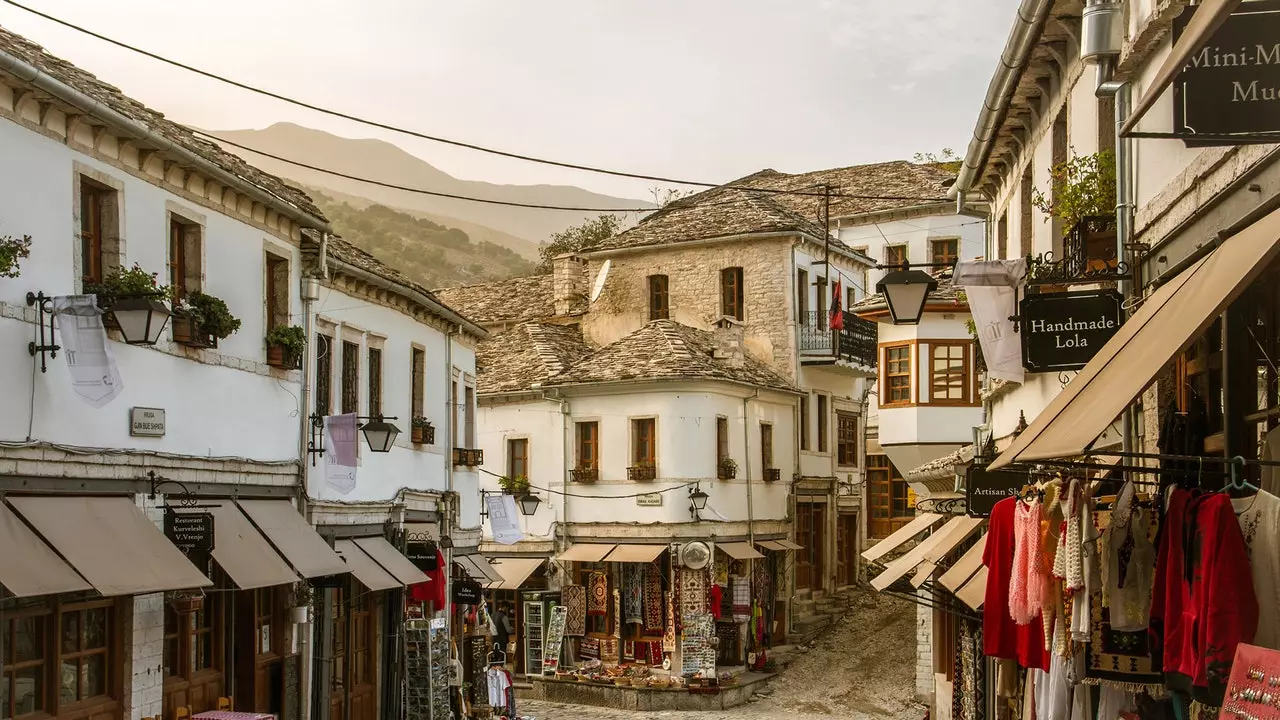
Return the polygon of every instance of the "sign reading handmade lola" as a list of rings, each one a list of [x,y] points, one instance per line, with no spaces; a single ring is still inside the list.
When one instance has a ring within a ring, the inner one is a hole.
[[[1081,369],[1118,330],[1123,322],[1122,297],[1114,291],[1086,291],[1082,292],[1050,293],[1026,296],[1020,303],[1020,331],[1022,342],[1024,367],[1031,372],[1043,372]]]

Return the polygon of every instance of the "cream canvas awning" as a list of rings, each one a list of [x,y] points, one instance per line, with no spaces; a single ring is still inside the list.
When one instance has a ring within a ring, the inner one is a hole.
[[[757,542],[758,546],[767,550],[783,552],[803,549],[801,546],[787,539],[780,539],[778,540],[766,540]]]
[[[0,565],[0,584],[11,596],[21,598],[68,592],[90,591],[93,587],[79,575],[47,545],[11,510],[0,502]]]
[[[974,577],[956,592],[956,596],[969,607],[976,611],[984,605],[988,574],[988,570],[984,565],[975,573]]]
[[[9,496],[7,502],[23,518],[95,589],[104,596],[120,596],[205,587],[213,584],[163,534],[149,518],[128,497],[50,496]]]
[[[240,590],[248,590],[297,582],[299,576],[253,525],[232,500],[207,502],[208,510],[214,519],[214,548],[212,556]]]
[[[1224,241],[1222,245],[1153,293],[1135,313],[1037,417],[989,467],[994,470],[1019,462],[1070,457],[1084,455],[1091,444],[1181,350],[1201,334],[1280,252],[1280,210],[1276,210]]]
[[[936,568],[938,562],[980,527],[984,521],[979,518],[972,518],[965,516],[957,516],[952,518],[941,528],[907,552],[887,565],[884,571],[870,582],[872,587],[878,591],[883,591],[899,579],[913,571],[917,571],[912,583],[917,589]]]
[[[289,500],[238,500],[239,506],[288,562],[306,579],[348,572],[347,564],[334,551],[298,511]]]
[[[399,581],[379,565],[352,540],[343,539],[335,541],[334,549],[346,563],[351,574],[371,591],[379,591],[397,588],[403,586]]]
[[[744,542],[733,542],[729,543],[717,543],[716,547],[735,559],[740,560],[758,559],[765,557],[753,548],[751,544]]]
[[[555,559],[562,561],[587,562],[601,562],[616,546],[612,544],[592,544],[581,543],[573,545]]]
[[[373,536],[369,537],[354,538],[354,543],[403,585],[407,586],[429,581],[428,576],[423,572],[398,550],[382,537]]]
[[[1195,13],[1150,84],[1143,93],[1121,130],[1123,136],[1133,131],[1145,115],[1188,63],[1193,55],[1210,40],[1212,35],[1238,6],[1242,0],[1203,0],[1197,7],[1182,10]]]
[[[544,562],[544,558],[496,558],[491,560],[492,567],[502,576],[501,582],[491,586],[496,589],[507,590],[518,590],[529,576]]]
[[[932,513],[924,513],[917,516],[904,526],[862,553],[862,558],[870,563],[878,560],[944,519],[943,515]]]
[[[475,554],[467,554],[455,557],[455,562],[462,566],[469,576],[481,584],[498,583],[502,582],[504,578],[497,572],[483,556]]]
[[[603,559],[607,562],[634,563],[650,563],[667,550],[667,545],[642,544],[630,545],[616,545]]]

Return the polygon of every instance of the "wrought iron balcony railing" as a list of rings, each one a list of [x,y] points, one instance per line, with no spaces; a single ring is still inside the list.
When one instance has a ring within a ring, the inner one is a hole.
[[[859,366],[875,368],[877,355],[877,323],[862,319],[849,312],[842,312],[844,328],[840,330],[830,330],[830,313],[811,311],[803,314],[800,330],[800,351],[803,356],[829,356],[838,358]]]

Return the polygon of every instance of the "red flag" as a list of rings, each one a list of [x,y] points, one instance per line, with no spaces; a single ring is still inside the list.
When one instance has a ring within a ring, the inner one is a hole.
[[[841,306],[842,292],[842,285],[841,281],[838,277],[833,284],[833,292],[831,304],[831,315],[829,324],[830,330],[844,330],[843,312]]]

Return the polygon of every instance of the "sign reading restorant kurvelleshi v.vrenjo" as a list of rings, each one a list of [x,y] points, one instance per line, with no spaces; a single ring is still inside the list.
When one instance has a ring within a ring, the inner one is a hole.
[[[1082,369],[1118,330],[1123,322],[1122,297],[1114,291],[1106,290],[1029,295],[1020,302],[1019,331],[1022,337],[1023,365],[1029,372],[1044,372]]]

